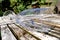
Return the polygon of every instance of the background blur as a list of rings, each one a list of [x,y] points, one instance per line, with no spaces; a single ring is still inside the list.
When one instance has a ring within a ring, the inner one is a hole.
[[[33,7],[31,7],[32,3],[33,3],[37,1],[38,1],[40,7],[52,7],[56,4],[57,0],[0,0],[0,16],[4,15],[3,14],[3,12],[5,12],[7,10],[11,10],[15,12],[16,14],[21,12],[22,11],[26,9],[29,9]]]

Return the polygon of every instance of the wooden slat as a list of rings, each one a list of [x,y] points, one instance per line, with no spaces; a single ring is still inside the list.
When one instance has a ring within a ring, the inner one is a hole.
[[[16,24],[14,24],[29,34],[38,40],[42,40],[41,39],[37,37],[33,34],[31,33],[27,30],[23,28],[21,27],[23,26],[20,26]]]
[[[38,23],[42,23],[47,25],[51,25],[49,26],[60,28],[60,24],[55,23],[43,20],[37,20]],[[36,22],[35,19],[34,21]]]
[[[54,26],[60,28],[60,24],[58,24],[46,21],[43,21],[42,23],[53,26],[54,28]]]
[[[16,34],[9,26],[7,23],[7,26],[13,34],[17,40],[21,40],[20,39]]]

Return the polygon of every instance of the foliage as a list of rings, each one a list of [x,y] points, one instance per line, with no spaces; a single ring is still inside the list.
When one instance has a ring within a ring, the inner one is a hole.
[[[4,12],[0,11],[0,17],[3,16],[3,13]]]
[[[13,7],[14,12],[17,13],[23,11],[25,9],[27,9],[27,6],[31,5],[32,1],[37,1],[35,0],[10,0],[11,4],[10,6]]]
[[[42,3],[44,4],[46,2],[46,0],[9,0],[10,1],[10,8],[12,8],[15,13],[18,13],[26,9],[28,9],[33,2],[38,1],[41,4]],[[1,2],[2,3],[2,0],[0,0],[0,11],[2,6]],[[3,0],[4,1],[4,0]],[[7,4],[8,4],[8,3]]]

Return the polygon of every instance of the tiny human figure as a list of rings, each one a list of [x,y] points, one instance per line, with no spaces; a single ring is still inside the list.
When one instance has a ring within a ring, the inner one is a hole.
[[[54,13],[54,14],[58,14],[58,8],[55,4]]]

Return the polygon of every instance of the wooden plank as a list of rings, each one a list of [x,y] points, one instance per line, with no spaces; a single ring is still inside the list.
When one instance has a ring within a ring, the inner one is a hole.
[[[42,23],[47,25],[49,25],[53,27],[57,27],[57,28],[60,28],[60,24],[54,23],[53,22],[45,21],[45,20],[39,20],[39,19],[34,20],[35,22]],[[37,21],[36,21],[37,20]]]
[[[20,26],[16,24],[14,24],[29,34],[38,40],[42,40],[41,39],[37,37],[33,34],[21,26]]]
[[[13,34],[17,40],[21,40],[20,39],[16,34],[9,26],[7,23],[7,25],[8,27]]]

